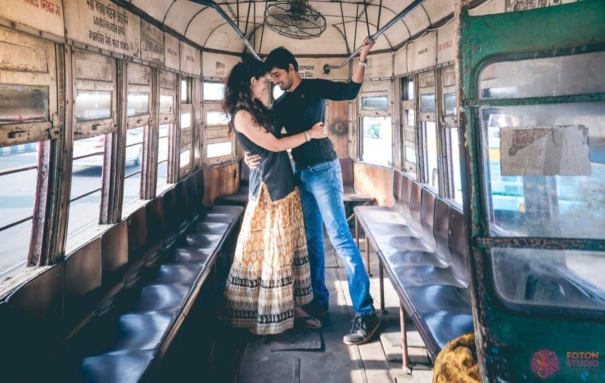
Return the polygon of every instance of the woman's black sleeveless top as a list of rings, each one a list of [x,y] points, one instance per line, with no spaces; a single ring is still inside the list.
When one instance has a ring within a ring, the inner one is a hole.
[[[294,191],[295,187],[295,182],[291,163],[287,151],[273,152],[265,149],[255,144],[246,136],[234,129],[238,141],[244,151],[250,152],[253,155],[260,155],[261,159],[259,167],[255,169],[250,169],[249,182],[249,198],[254,201],[258,198],[261,187],[261,183],[265,183],[272,201],[278,201]],[[234,110],[231,117],[231,121],[233,122],[238,111],[246,108],[238,106]],[[278,132],[273,132],[274,129],[270,129],[268,134],[272,134],[279,139],[282,135]]]

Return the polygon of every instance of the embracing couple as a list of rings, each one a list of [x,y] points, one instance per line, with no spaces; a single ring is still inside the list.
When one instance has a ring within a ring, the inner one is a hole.
[[[325,284],[325,255],[323,237],[324,223],[331,242],[346,269],[350,295],[356,314],[351,330],[342,340],[347,345],[366,343],[378,329],[379,323],[369,291],[370,285],[360,253],[351,235],[344,210],[342,176],[338,158],[324,125],[326,100],[351,100],[357,97],[364,78],[367,55],[375,41],[366,38],[351,80],[347,84],[318,79],[302,79],[298,73],[298,64],[292,53],[282,47],[273,50],[263,62],[251,60],[235,65],[227,79],[222,109],[230,118],[229,127],[246,153],[245,161],[250,168],[250,195],[232,265],[225,288],[226,307],[221,311],[221,319],[234,327],[248,329],[258,335],[278,334],[297,325],[312,329],[321,329],[321,320],[328,312],[329,294]],[[285,92],[268,110],[262,102],[266,97],[268,75]],[[286,149],[291,149],[295,165],[293,172]],[[282,128],[288,133],[283,137]]]

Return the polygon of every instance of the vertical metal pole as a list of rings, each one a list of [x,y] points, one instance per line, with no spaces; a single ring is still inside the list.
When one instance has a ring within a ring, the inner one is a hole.
[[[405,311],[402,305],[400,303],[400,325],[401,331],[402,353],[402,367],[403,371],[407,374],[411,374],[411,370],[408,365],[408,357],[407,340],[407,336],[405,320]]]

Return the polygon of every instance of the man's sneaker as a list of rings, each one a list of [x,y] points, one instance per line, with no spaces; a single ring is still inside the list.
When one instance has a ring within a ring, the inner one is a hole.
[[[372,314],[363,316],[359,315],[354,318],[352,327],[349,333],[343,337],[343,342],[348,345],[355,345],[362,344],[370,340],[375,333],[379,329],[380,322],[375,312]]]

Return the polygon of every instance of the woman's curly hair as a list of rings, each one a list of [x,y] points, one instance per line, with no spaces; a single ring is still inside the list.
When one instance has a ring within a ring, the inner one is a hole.
[[[229,134],[234,130],[232,115],[237,105],[241,105],[244,108],[252,115],[253,123],[269,132],[273,130],[273,113],[259,100],[253,98],[251,90],[251,78],[259,79],[267,74],[267,72],[263,63],[254,59],[250,59],[245,62],[236,64],[227,78],[224,93],[224,98],[221,105],[222,110],[230,120],[229,125]]]

